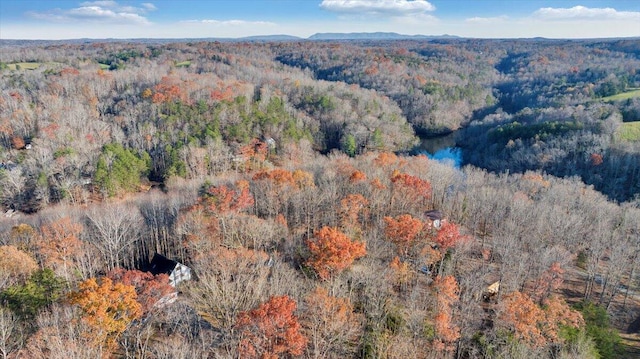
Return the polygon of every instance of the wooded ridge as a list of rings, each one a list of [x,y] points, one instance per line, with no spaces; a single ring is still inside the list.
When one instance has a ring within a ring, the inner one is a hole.
[[[496,40],[438,38],[336,41],[236,41],[38,43],[0,46],[0,297],[0,352],[6,358],[349,358],[631,358],[638,353],[640,310],[640,130],[640,40]],[[414,153],[420,137],[456,132],[465,166],[459,169]]]

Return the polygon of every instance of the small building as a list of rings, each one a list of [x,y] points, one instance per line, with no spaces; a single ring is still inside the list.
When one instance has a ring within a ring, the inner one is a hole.
[[[483,294],[483,298],[485,301],[489,301],[497,296],[500,290],[500,281],[496,281],[490,285],[486,288]]]
[[[429,210],[424,213],[425,218],[430,220],[432,223],[434,228],[439,229],[441,226],[444,219],[444,216],[442,212],[438,210]]]
[[[267,145],[270,150],[274,150],[276,147],[276,141],[271,137],[269,137],[265,139],[265,141]]]
[[[169,282],[174,288],[180,283],[191,279],[191,269],[188,267],[178,262],[156,253],[152,259],[150,264],[149,271],[150,272],[155,275],[160,274],[167,274],[169,277]]]

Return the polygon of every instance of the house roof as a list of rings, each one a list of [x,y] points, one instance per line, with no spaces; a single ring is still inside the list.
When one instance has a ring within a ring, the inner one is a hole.
[[[165,274],[170,274],[174,270],[178,263],[178,262],[170,259],[162,255],[155,253],[151,261],[150,266],[150,272],[155,275],[164,273]]]
[[[425,212],[424,211],[424,216],[429,219],[433,221],[438,220],[442,220],[444,217],[443,213],[441,211],[437,210],[430,210]]]

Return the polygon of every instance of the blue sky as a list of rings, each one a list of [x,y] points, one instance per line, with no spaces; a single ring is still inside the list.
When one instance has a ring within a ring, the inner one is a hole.
[[[447,34],[469,37],[492,38],[534,37],[565,38],[619,37],[640,36],[640,0],[601,1],[597,0],[556,0],[544,1],[522,0],[255,0],[145,0],[141,1],[123,0],[73,1],[37,0],[0,0],[0,39],[135,38],[172,38],[239,37],[255,35],[284,34],[307,37],[317,32],[363,32],[388,31],[406,34],[440,35]]]

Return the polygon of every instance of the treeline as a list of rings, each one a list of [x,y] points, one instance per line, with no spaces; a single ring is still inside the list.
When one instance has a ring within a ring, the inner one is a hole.
[[[76,202],[87,196],[84,183],[94,180],[101,168],[111,175],[128,172],[130,168],[154,181],[161,182],[173,176],[188,178],[226,171],[229,157],[242,162],[255,139],[269,140],[271,151],[283,152],[291,145],[305,140],[315,150],[327,153],[335,149],[354,155],[369,150],[409,150],[416,142],[414,132],[395,103],[373,91],[343,84],[318,81],[301,71],[283,67],[270,59],[270,49],[265,47],[201,43],[168,45],[159,49],[142,45],[99,44],[83,46],[59,46],[52,49],[30,49],[28,60],[40,55],[40,68],[30,71],[3,71],[0,134],[2,170],[2,204],[6,207],[32,213],[50,202],[69,201]],[[105,181],[98,175],[97,189],[111,196],[119,190],[112,185],[127,181],[118,177]],[[101,68],[98,61],[104,61],[104,51],[121,64],[112,71]],[[111,144],[123,146],[122,155],[113,156]],[[189,59],[190,67],[175,66]],[[133,156],[145,163],[132,165]],[[126,171],[111,171],[115,166]]]
[[[588,319],[608,309],[618,324],[632,322],[639,310],[626,294],[637,289],[638,240],[640,213],[636,207],[616,205],[577,180],[564,180],[531,172],[521,175],[497,176],[470,167],[462,171],[421,157],[402,157],[387,153],[371,153],[353,158],[343,155],[322,156],[300,147],[293,158],[254,158],[253,169],[209,177],[207,181],[174,182],[164,192],[152,191],[128,200],[80,207],[69,206],[44,209],[37,214],[2,220],[3,263],[2,314],[13,330],[2,340],[12,355],[35,357],[70,357],[68,345],[78,349],[71,357],[86,358],[98,355],[149,358],[188,355],[203,357],[259,357],[266,354],[314,357],[446,357],[481,358],[526,356],[545,357],[617,358],[622,352],[616,334],[605,321]],[[161,279],[124,271],[141,267],[157,251],[191,266],[197,279],[180,284],[178,302],[162,307],[150,306],[162,297]],[[126,304],[115,309],[99,299],[103,290]],[[93,317],[93,308],[105,309],[105,317],[125,325],[103,326],[110,322]],[[425,211],[436,209],[445,215],[440,225],[425,216]],[[487,297],[487,287],[499,280],[498,297]],[[584,301],[579,312],[567,305],[567,299]],[[14,256],[31,265],[12,266]],[[277,320],[281,327],[268,326]]]
[[[498,172],[523,172],[527,170],[541,170],[559,177],[576,176],[618,202],[633,201],[640,192],[640,145],[637,139],[622,139],[623,123],[639,121],[638,98],[603,102],[602,98],[640,87],[640,78],[637,71],[640,63],[637,53],[640,43],[633,40],[605,42],[581,41],[556,41],[542,42],[534,41],[510,42],[495,67],[501,74],[501,81],[495,86],[497,101],[493,108],[481,111],[465,130],[461,131],[458,143],[464,148],[464,162]]]
[[[616,106],[600,103],[592,103],[587,105],[567,106],[555,108],[533,109],[526,108],[513,115],[504,112],[486,116],[481,120],[472,122],[459,136],[458,141],[465,150],[463,154],[466,162],[497,172],[506,171],[521,173],[528,170],[541,170],[554,175],[564,177],[577,176],[611,198],[621,202],[634,200],[640,192],[640,143],[636,141],[628,141],[621,138],[620,134],[623,124],[622,117]]]
[[[637,98],[603,106],[597,97],[640,86],[636,70],[640,63],[634,51],[635,42],[474,40],[455,39],[434,41],[247,43],[214,43],[136,44],[102,43],[5,48],[2,55],[5,62],[31,62],[33,70],[2,70],[0,134],[3,191],[0,200],[4,206],[32,213],[50,202],[75,201],[89,196],[84,185],[95,178],[99,159],[103,170],[110,168],[106,145],[118,144],[145,163],[139,172],[155,183],[172,177],[193,178],[196,173],[216,174],[228,169],[223,165],[230,156],[240,160],[254,139],[269,141],[272,151],[282,151],[292,144],[307,141],[312,148],[325,154],[337,149],[351,156],[373,150],[409,151],[416,143],[415,133],[427,135],[450,132],[473,123],[473,130],[459,142],[470,150],[465,162],[496,171],[543,170],[558,176],[577,175],[618,201],[630,200],[637,192],[636,147],[606,139],[616,119],[635,121],[639,112]],[[564,142],[562,135],[590,132],[593,138],[554,144],[511,133],[518,149],[496,150],[491,134],[481,144],[476,137],[485,138],[480,129],[491,130],[490,122],[502,124],[510,118],[534,117],[531,112],[543,114],[534,121],[579,122],[591,117],[610,119],[603,130],[585,123],[589,129],[547,133],[545,128],[527,129],[531,133],[540,130],[544,138]],[[593,154],[603,157],[603,164],[594,174],[585,168],[585,159]],[[621,162],[627,167],[628,178],[611,185],[612,168],[618,168]],[[107,196],[115,194],[114,181],[97,180],[97,189]],[[577,141],[588,142],[567,156],[564,150]],[[582,116],[583,107],[600,109],[594,115]]]
[[[412,41],[402,42],[394,42],[352,43],[302,43],[295,46],[282,46],[275,49],[278,61],[288,65],[311,70],[317,79],[344,82],[375,90],[389,97],[399,105],[407,119],[419,134],[432,134],[447,133],[457,129],[466,124],[474,112],[496,103],[492,90],[493,86],[499,79],[498,73],[493,67],[490,59],[464,42],[437,43]]]

